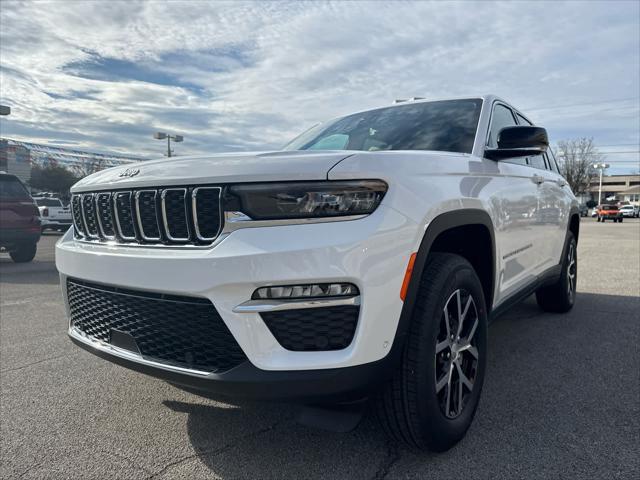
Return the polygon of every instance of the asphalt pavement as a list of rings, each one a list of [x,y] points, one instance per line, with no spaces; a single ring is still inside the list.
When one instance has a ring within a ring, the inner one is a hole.
[[[586,478],[640,478],[640,437],[639,346],[640,334],[640,221],[601,224],[583,218],[578,252],[579,264],[578,294],[575,308],[567,315],[541,313],[532,297],[494,322],[490,327],[488,369],[483,394],[474,422],[463,442],[444,454],[416,453],[389,444],[374,417],[369,414],[355,431],[346,434],[330,433],[301,426],[294,421],[294,407],[278,404],[227,404],[192,395],[161,381],[108,363],[74,346],[66,337],[67,324],[54,263],[55,234],[42,237],[35,261],[29,264],[13,264],[5,253],[0,255],[0,478],[92,479],[143,478],[299,479]]]

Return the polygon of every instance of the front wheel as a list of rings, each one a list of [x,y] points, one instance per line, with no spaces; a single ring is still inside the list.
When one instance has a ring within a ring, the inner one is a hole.
[[[37,245],[35,244],[30,244],[22,245],[18,248],[9,252],[10,256],[14,262],[19,263],[24,263],[29,262],[33,260],[36,254],[37,249]]]
[[[623,218],[621,218],[623,217],[619,218],[619,222],[622,223],[623,222]]]
[[[378,415],[383,426],[390,437],[414,449],[440,451],[446,451],[463,438],[473,419],[479,401],[485,373],[486,357],[487,318],[482,286],[471,264],[463,258],[454,254],[437,253],[429,256],[420,284],[401,362],[392,379],[376,399]]]
[[[573,307],[575,299],[577,283],[577,245],[573,234],[569,233],[565,249],[565,257],[562,262],[560,278],[553,284],[539,288],[536,292],[536,299],[539,306],[546,311],[558,313],[563,313],[567,312]]]

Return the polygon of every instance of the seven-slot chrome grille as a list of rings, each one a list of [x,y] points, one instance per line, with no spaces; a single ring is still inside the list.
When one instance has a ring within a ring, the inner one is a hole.
[[[221,208],[221,188],[208,186],[192,187],[144,188],[123,191],[79,193],[72,196],[71,206],[75,235],[78,239],[97,242],[116,242],[126,244],[159,245],[209,245],[219,236],[223,224]]]

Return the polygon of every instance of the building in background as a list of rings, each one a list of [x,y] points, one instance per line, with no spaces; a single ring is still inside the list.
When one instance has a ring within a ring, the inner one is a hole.
[[[78,176],[82,177],[103,169],[143,160],[143,158],[116,154],[98,153],[34,143],[18,141],[10,139],[0,139],[0,171],[5,171],[15,175],[28,185],[31,177],[31,167],[33,163],[42,166],[54,164],[62,166],[70,170]]]
[[[604,176],[602,180],[602,201],[608,200],[623,203],[631,203],[635,205],[640,205],[640,175],[614,175]],[[588,192],[593,200],[597,201],[599,188],[599,177],[595,176],[591,181],[588,190]]]
[[[28,184],[31,177],[31,158],[29,149],[21,145],[13,143],[5,139],[0,139],[0,170],[15,175],[24,182]]]

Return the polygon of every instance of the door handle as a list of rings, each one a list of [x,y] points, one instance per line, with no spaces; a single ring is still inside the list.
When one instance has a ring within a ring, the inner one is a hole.
[[[545,180],[546,179],[542,176],[538,175],[533,175],[531,178],[532,182],[536,184],[542,184]]]
[[[557,186],[564,187],[568,185],[568,184],[565,180],[561,179],[560,179],[555,182],[559,185]]]

